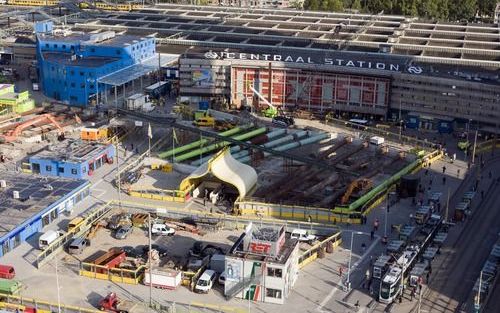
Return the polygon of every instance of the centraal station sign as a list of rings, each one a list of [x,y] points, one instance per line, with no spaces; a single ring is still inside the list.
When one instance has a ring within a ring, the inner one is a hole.
[[[385,62],[378,60],[373,60],[357,58],[349,58],[327,57],[280,54],[266,54],[254,53],[232,52],[223,51],[219,52],[209,51],[203,54],[206,59],[237,60],[249,60],[264,61],[283,62],[299,64],[318,64],[357,68],[364,69],[372,69],[399,72],[405,71],[411,74],[420,74],[424,71],[422,67],[414,65],[408,66],[403,62]]]

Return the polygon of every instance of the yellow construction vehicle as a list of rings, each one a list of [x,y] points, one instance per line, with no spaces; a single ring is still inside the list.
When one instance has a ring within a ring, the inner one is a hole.
[[[368,179],[364,178],[360,178],[355,180],[350,183],[346,191],[342,197],[341,199],[341,203],[342,205],[346,204],[349,200],[353,192],[358,192],[364,189],[370,188],[372,185],[372,181]]]

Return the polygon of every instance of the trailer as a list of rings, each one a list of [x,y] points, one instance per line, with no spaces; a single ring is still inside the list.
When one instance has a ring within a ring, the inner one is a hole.
[[[116,267],[126,259],[126,255],[124,251],[122,249],[118,248],[111,248],[107,252],[96,259],[95,259],[93,263],[100,266],[100,267],[104,267],[108,269]],[[98,271],[101,268],[97,268]]]
[[[169,269],[156,268],[151,270],[151,276],[149,270],[145,271],[144,279],[143,281],[144,285],[148,286],[152,284],[152,286],[157,288],[174,290],[181,284],[182,276],[181,272]]]

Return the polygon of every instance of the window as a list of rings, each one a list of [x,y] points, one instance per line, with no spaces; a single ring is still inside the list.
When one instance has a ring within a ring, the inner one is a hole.
[[[64,43],[62,46],[63,49],[66,49],[66,45]]]
[[[74,70],[71,70],[70,73],[72,75],[76,74],[75,73]]]
[[[94,87],[94,84],[93,84],[89,85],[90,90],[91,89],[94,89],[95,85]]]
[[[116,50],[116,54],[119,55],[121,54],[121,50]]]
[[[75,169],[71,169],[71,174],[76,175],[77,174],[77,170]]]
[[[82,173],[86,173],[86,167],[82,167]]]
[[[281,299],[281,297],[282,291],[277,289],[266,288],[266,296],[269,297],[280,299]]]
[[[50,171],[52,171],[52,167],[49,165],[46,166],[46,171],[52,172]]]
[[[54,48],[58,48],[58,44],[54,44]]]
[[[79,76],[84,76],[84,72],[82,71],[81,70],[79,74],[81,75]]]
[[[81,89],[84,89],[85,87],[85,83],[81,83],[80,86]]]
[[[280,278],[282,277],[282,269],[275,268],[269,267],[268,267],[267,271],[267,275],[271,277],[275,277]]]
[[[45,45],[46,48],[49,48],[49,44],[47,42]]]
[[[64,173],[64,167],[59,167],[58,170],[59,173]]]
[[[91,48],[90,51],[94,53],[95,52],[95,48]]]

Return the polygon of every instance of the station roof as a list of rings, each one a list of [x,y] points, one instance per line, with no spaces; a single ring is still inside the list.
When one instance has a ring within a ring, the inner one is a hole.
[[[80,163],[86,161],[95,159],[100,156],[109,145],[91,142],[86,142],[79,140],[69,140],[69,139],[56,145],[52,145],[50,149],[46,149],[39,152],[31,157],[29,158],[42,159],[48,159],[62,161],[70,163]]]
[[[69,195],[76,189],[89,183],[83,180],[71,180],[58,178],[44,177],[14,172],[2,171],[1,179],[6,181],[7,188],[0,188],[0,238],[21,225],[64,197]],[[13,191],[19,191],[19,199],[13,199]]]
[[[394,15],[316,12],[291,10],[263,9],[165,4],[129,12],[103,13],[97,17],[97,21],[81,24],[76,24],[76,28],[95,29],[128,30],[137,34],[157,33],[158,42],[168,44],[197,45],[216,48],[272,47],[284,50],[315,50],[319,51],[332,50],[362,53],[379,53],[409,56],[415,59],[441,63],[491,67],[500,68],[500,28],[495,24],[429,22],[415,18]]]
[[[140,63],[136,64],[130,66],[114,72],[98,79],[99,82],[105,84],[113,86],[119,86],[150,73],[158,70],[159,66],[163,67],[171,64],[177,62],[179,55],[173,54],[155,54],[155,56],[147,59]]]
[[[72,55],[69,53],[64,53],[44,52],[43,55],[44,59],[48,61],[55,62],[59,64],[70,66],[90,67],[95,68],[100,67],[106,64],[114,62],[119,60],[118,58],[104,57],[91,57],[77,58],[73,60],[71,58]]]

